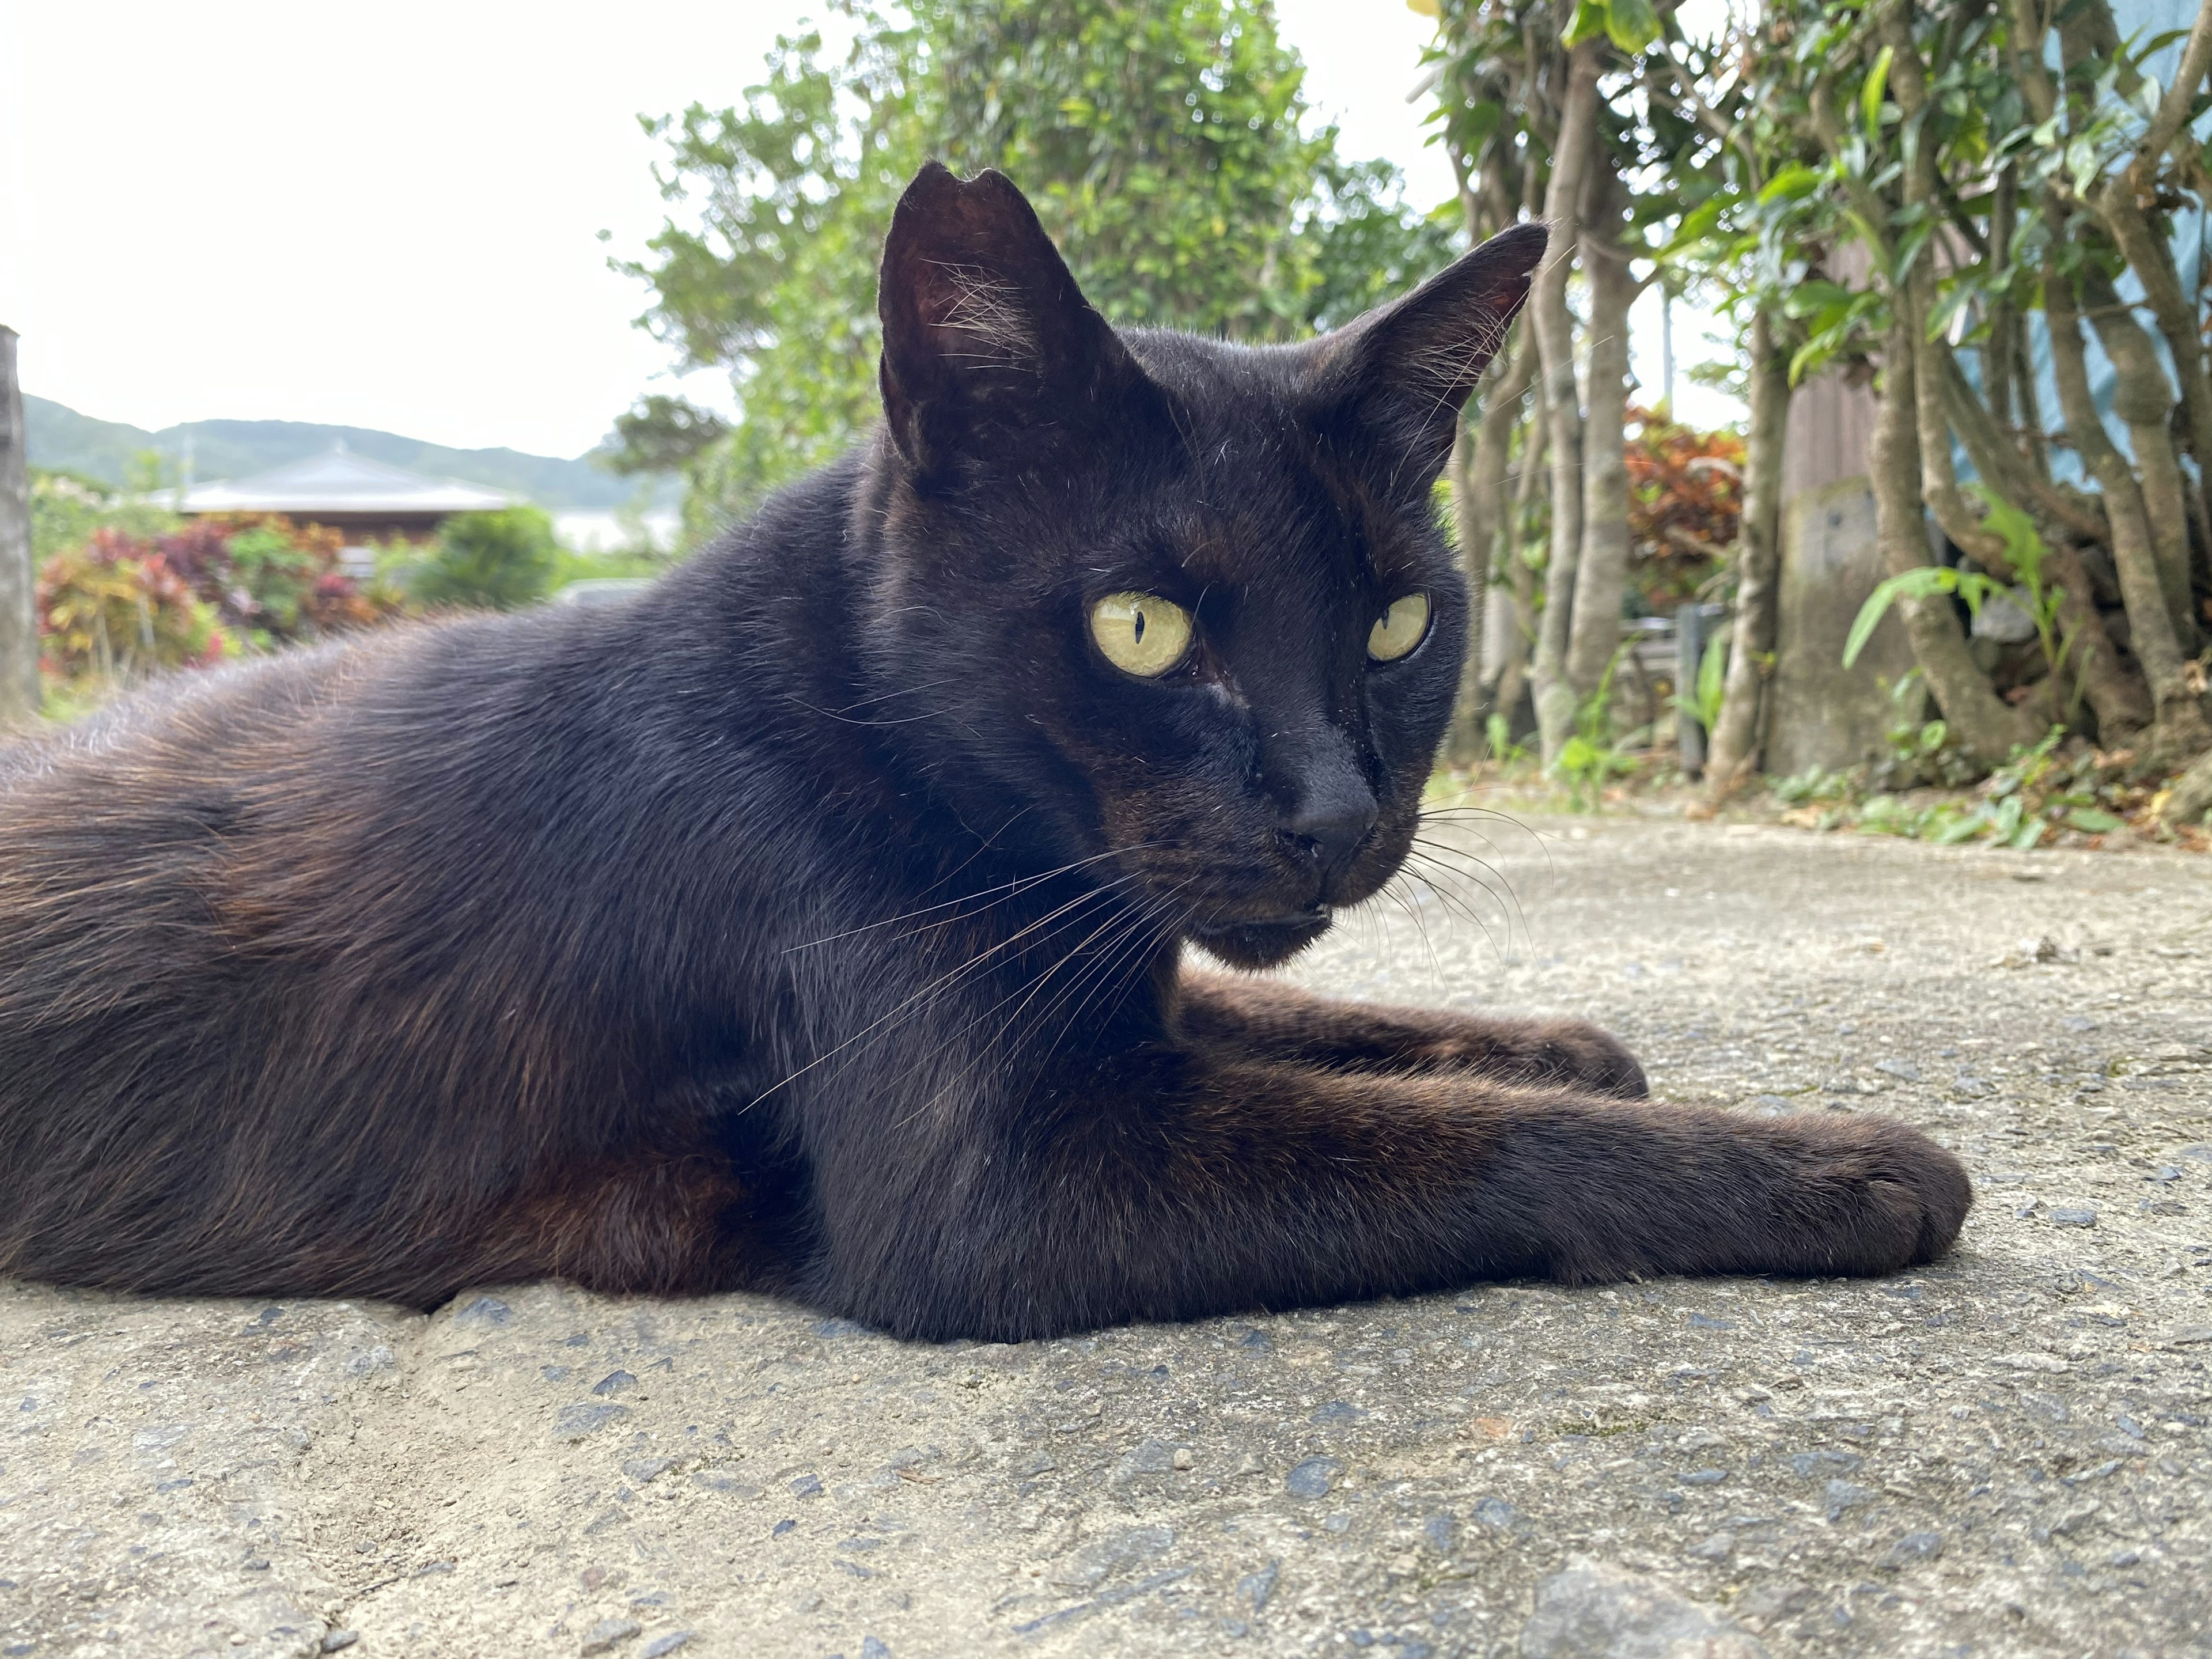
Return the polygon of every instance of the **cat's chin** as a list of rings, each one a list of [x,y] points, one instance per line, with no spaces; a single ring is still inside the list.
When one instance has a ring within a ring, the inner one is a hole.
[[[1326,906],[1314,910],[1274,919],[1233,923],[1193,930],[1192,938],[1206,951],[1228,966],[1247,969],[1268,969],[1283,963],[1325,933],[1332,924],[1332,914]]]

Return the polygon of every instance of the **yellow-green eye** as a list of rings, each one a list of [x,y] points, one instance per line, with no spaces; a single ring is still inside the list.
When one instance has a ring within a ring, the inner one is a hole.
[[[1177,605],[1155,595],[1132,591],[1108,595],[1093,604],[1090,617],[1091,631],[1105,657],[1121,671],[1142,678],[1157,678],[1175,666],[1185,656],[1192,634],[1190,614]]]
[[[1367,644],[1368,656],[1378,661],[1395,661],[1409,654],[1424,639],[1430,622],[1431,608],[1427,594],[1416,591],[1395,600],[1371,628]]]

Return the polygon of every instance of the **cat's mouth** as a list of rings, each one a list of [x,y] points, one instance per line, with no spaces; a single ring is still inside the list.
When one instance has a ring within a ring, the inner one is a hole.
[[[1329,905],[1318,903],[1304,909],[1277,916],[1218,922],[1193,927],[1191,935],[1211,954],[1231,966],[1251,969],[1273,967],[1285,961],[1325,933],[1332,924],[1333,912]]]

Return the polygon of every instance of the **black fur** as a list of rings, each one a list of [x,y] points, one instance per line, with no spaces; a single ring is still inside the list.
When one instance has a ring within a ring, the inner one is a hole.
[[[929,170],[902,203],[885,257],[884,427],[630,604],[435,624],[154,688],[80,728],[0,758],[0,1271],[67,1282],[172,1291],[369,1294],[428,1305],[481,1280],[556,1273],[613,1290],[776,1289],[906,1334],[1007,1337],[1422,1288],[1509,1272],[1584,1279],[1673,1271],[1882,1272],[1942,1250],[1971,1200],[1956,1160],[1897,1124],[1761,1121],[1648,1104],[1635,1061],[1590,1028],[1357,1008],[1188,969],[1185,940],[1248,968],[1283,961],[1398,868],[1457,678],[1467,599],[1427,504],[1460,406],[1522,297],[1545,233],[1509,232],[1395,306],[1316,343],[1262,351],[1160,332],[1116,335],[1089,308],[1012,185]],[[1189,659],[1155,681],[1114,669],[1086,631],[1091,601],[1130,588],[1175,599],[1198,619]],[[1431,633],[1401,662],[1370,661],[1367,629],[1394,597],[1431,595]]]

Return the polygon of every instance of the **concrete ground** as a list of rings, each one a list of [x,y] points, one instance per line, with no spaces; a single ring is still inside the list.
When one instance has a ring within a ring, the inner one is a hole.
[[[1299,969],[1307,980],[1352,995],[1589,1015],[1636,1042],[1662,1095],[1763,1112],[1881,1110],[1916,1121],[1967,1157],[1981,1195],[1960,1249],[1933,1268],[1882,1282],[1671,1281],[1572,1291],[1532,1285],[1016,1346],[907,1346],[770,1300],[607,1301],[550,1285],[485,1288],[426,1318],[372,1304],[146,1301],[0,1285],[0,1655],[829,1656],[1278,1654],[1438,1656],[2206,1655],[2212,1644],[2212,862],[2152,851],[2017,854],[1611,817],[1449,831],[1510,881],[1511,902],[1459,887],[1381,905]]]

